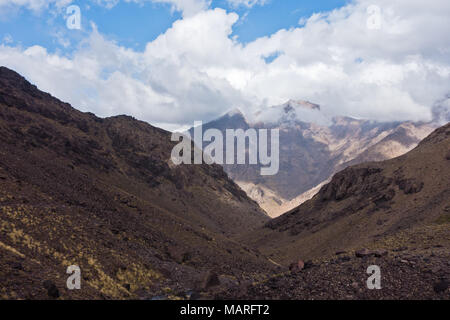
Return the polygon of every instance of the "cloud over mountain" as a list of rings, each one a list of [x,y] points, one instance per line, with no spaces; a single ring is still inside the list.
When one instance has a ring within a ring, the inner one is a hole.
[[[130,114],[167,128],[190,124],[195,120],[211,120],[230,108],[239,108],[250,113],[265,107],[282,103],[290,99],[305,99],[321,105],[322,111],[330,115],[343,115],[380,120],[429,120],[432,116],[432,105],[448,96],[450,80],[450,20],[450,2],[443,0],[435,0],[432,6],[422,1],[376,1],[379,11],[379,28],[370,28],[369,23],[374,14],[366,11],[374,1],[358,0],[334,11],[315,14],[303,21],[298,27],[287,30],[283,29],[269,36],[244,44],[233,36],[233,28],[239,18],[238,14],[218,8],[209,10],[209,1],[168,1],[185,14],[160,36],[148,43],[142,52],[119,45],[105,36],[94,26],[88,37],[70,56],[48,51],[40,46],[25,48],[5,43],[0,46],[0,64],[16,69],[42,88],[81,108],[95,112],[103,116],[121,113]],[[66,86],[69,81],[75,86]]]

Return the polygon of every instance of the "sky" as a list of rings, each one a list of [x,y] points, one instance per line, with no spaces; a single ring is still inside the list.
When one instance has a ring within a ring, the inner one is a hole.
[[[395,121],[400,120],[429,121],[436,106],[450,108],[450,1],[446,0],[327,0],[321,1],[299,0],[33,0],[0,0],[0,63],[20,73],[40,88],[84,111],[93,112],[102,117],[120,114],[127,114],[169,130],[192,125],[195,120],[209,121],[232,109],[240,109],[249,117],[261,110],[295,98],[320,104],[322,112],[328,116],[343,115],[380,121]],[[66,9],[73,5],[80,9],[80,29],[69,29],[66,21],[73,18],[73,12]]]

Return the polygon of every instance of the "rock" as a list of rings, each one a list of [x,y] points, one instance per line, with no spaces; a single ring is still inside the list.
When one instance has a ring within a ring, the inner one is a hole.
[[[371,255],[371,253],[368,249],[364,248],[364,249],[359,250],[355,252],[355,256],[359,258],[362,258],[367,257]]]
[[[123,287],[128,291],[132,290],[131,289],[131,285],[129,284],[123,284]]]
[[[301,260],[299,260],[297,264],[297,266],[299,270],[303,270],[305,265],[305,263]]]
[[[219,277],[216,273],[212,271],[208,271],[205,276],[202,285],[202,289],[206,290],[212,287],[219,286],[221,283],[219,279]]]
[[[378,249],[380,250],[375,250],[373,253],[374,256],[377,257],[382,257],[388,255],[388,251],[384,249]]]
[[[58,289],[55,284],[52,281],[48,280],[47,280],[43,282],[43,285],[46,290],[47,288],[47,293],[50,298],[56,299],[60,297],[60,294]]]
[[[347,262],[351,260],[352,259],[348,256],[341,256],[343,257],[339,257],[338,262]]]
[[[445,158],[447,159],[445,160],[450,160],[450,151],[448,151]]]
[[[445,280],[442,280],[438,282],[433,286],[433,288],[436,293],[440,293],[444,292],[448,289],[449,285],[449,281]]]
[[[417,193],[421,191],[424,185],[424,183],[423,182],[419,182],[414,179],[404,179],[397,182],[397,183],[400,189],[404,191],[405,194],[412,194]]]
[[[301,260],[297,261],[299,262],[293,263],[289,266],[289,270],[293,273],[299,272],[303,270],[305,267],[305,263]]]
[[[313,267],[314,265],[314,264],[311,260],[307,260],[309,261],[306,261],[304,265],[304,269],[308,269]]]
[[[336,255],[340,255],[345,254],[348,252],[344,251],[338,251],[334,254]]]
[[[409,264],[409,261],[407,260],[402,259],[401,261],[400,259],[400,262],[405,264]]]

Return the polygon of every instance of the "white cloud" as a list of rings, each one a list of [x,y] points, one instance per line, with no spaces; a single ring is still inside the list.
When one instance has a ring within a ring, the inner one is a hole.
[[[51,5],[55,5],[58,9],[66,6],[74,0],[0,0],[0,10],[5,8],[12,7],[24,7],[31,10],[35,11],[39,11],[47,8]]]
[[[262,5],[266,4],[269,0],[227,0],[227,2],[231,5],[235,7],[241,6],[245,6],[249,8],[253,7],[255,5]]]
[[[211,3],[211,0],[122,0],[126,2],[133,2],[138,4],[142,4],[146,2],[163,3],[171,5],[173,10],[182,12],[184,16],[189,16],[204,10],[208,9]],[[0,0],[0,10],[5,10],[5,8],[24,7],[33,11],[41,11],[48,8],[52,5],[59,9],[66,7],[74,0]],[[121,0],[90,0],[92,2],[96,4],[110,9],[117,5]]]
[[[209,120],[233,108],[240,108],[250,113],[261,107],[283,103],[290,99],[304,99],[320,104],[323,111],[330,115],[342,114],[379,120],[430,120],[431,106],[446,97],[450,90],[450,19],[450,3],[446,0],[435,0],[433,7],[418,0],[376,1],[382,10],[381,28],[377,30],[367,28],[367,9],[374,1],[361,0],[327,14],[316,14],[309,18],[302,27],[279,31],[271,36],[260,38],[246,45],[237,42],[232,36],[232,28],[238,19],[237,15],[221,9],[207,10],[202,9],[175,22],[171,28],[147,45],[143,53],[120,46],[106,39],[95,29],[85,43],[70,58],[48,53],[42,46],[24,49],[0,45],[0,64],[13,68],[27,77],[41,88],[81,108],[95,112],[103,116],[125,113],[153,123],[160,123],[167,127],[192,124],[194,120]],[[270,64],[264,60],[275,53],[277,57]]]

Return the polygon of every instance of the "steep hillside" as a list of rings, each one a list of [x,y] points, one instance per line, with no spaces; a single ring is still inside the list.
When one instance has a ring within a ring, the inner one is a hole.
[[[240,290],[224,290],[216,295],[220,298],[258,299],[437,299],[450,300],[450,123],[433,132],[414,149],[403,156],[388,161],[367,163],[350,167],[338,173],[310,200],[286,214],[267,223],[264,228],[245,237],[276,262],[290,266],[290,271],[274,275],[263,281],[251,284]],[[370,290],[367,285],[368,267],[376,265],[380,271],[381,289]]]
[[[271,264],[257,253],[231,240],[233,236],[261,225],[269,219],[262,211],[224,172],[220,166],[174,166],[169,159],[173,144],[169,133],[126,116],[102,119],[88,113],[83,113],[39,90],[13,71],[0,67],[0,298],[41,298],[56,297],[55,287],[62,298],[148,298],[160,294],[182,295],[189,289],[199,289],[206,272],[212,272],[232,278],[250,277],[259,271],[271,269]],[[70,291],[66,289],[66,268],[70,265],[80,265],[83,277],[82,290]]]
[[[347,168],[333,176],[331,182],[322,187],[317,195],[300,206],[266,224],[265,228],[254,233],[252,241],[264,252],[271,255],[277,261],[287,262],[295,257],[300,256],[311,259],[324,256],[342,250],[349,250],[384,239],[414,227],[427,226],[439,222],[449,222],[450,212],[450,124],[438,129],[420,143],[415,149],[400,157],[386,161],[361,164]],[[448,229],[446,237],[450,236]]]

